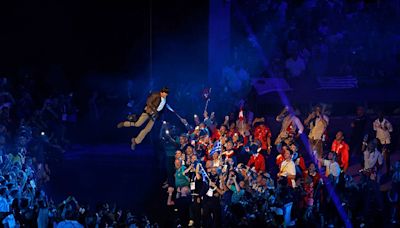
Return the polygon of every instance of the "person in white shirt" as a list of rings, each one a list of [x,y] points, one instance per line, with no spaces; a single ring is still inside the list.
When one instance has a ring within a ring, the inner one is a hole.
[[[145,136],[150,132],[159,113],[162,111],[166,104],[166,99],[170,90],[166,86],[159,91],[160,92],[155,92],[150,95],[147,99],[146,104],[144,111],[136,121],[134,117],[132,121],[126,121],[120,122],[117,126],[118,128],[127,127],[139,127],[143,125],[147,120],[149,120],[144,129],[142,129],[138,136],[131,139],[131,149],[134,150],[136,145],[141,143]]]
[[[280,170],[278,174],[278,178],[285,177],[288,179],[288,182],[291,187],[295,188],[296,186],[295,179],[296,175],[296,171],[295,164],[293,161],[289,150],[285,150],[285,151],[283,155],[285,159],[281,164],[280,166]]]
[[[337,184],[339,180],[339,178],[341,171],[340,167],[337,161],[336,160],[336,155],[334,152],[330,152],[328,155],[328,159],[320,159],[319,158],[320,166],[325,166],[325,176],[331,178],[333,184]]]
[[[312,151],[316,152],[317,156],[318,159],[322,158],[323,152],[323,148],[324,134],[329,122],[329,118],[325,115],[323,113],[322,109],[320,105],[317,105],[314,109],[314,111],[306,118],[304,122],[306,126],[309,126],[310,131],[308,136],[310,145]]]
[[[391,138],[390,134],[393,130],[392,124],[386,119],[384,117],[383,112],[379,112],[378,117],[373,123],[373,128],[375,132],[376,130],[376,137],[378,141],[379,150],[382,151],[385,160],[386,166],[386,173],[390,174],[390,150]]]
[[[377,148],[377,141],[378,140],[374,139],[366,145],[367,142],[363,143],[363,148],[362,148],[364,156],[364,169],[359,171],[363,174],[362,179],[362,183],[366,185],[367,192],[365,193],[362,201],[364,202],[363,211],[364,217],[369,215],[370,207],[372,206],[371,202],[371,198],[374,198],[375,203],[373,204],[374,208],[374,211],[382,211],[384,206],[383,205],[383,200],[381,195],[382,193],[380,190],[380,177],[381,177],[380,173],[379,168],[383,163],[383,157],[381,152]]]
[[[382,165],[383,163],[383,156],[381,152],[377,149],[377,143],[375,139],[366,145],[364,152],[363,150],[364,158],[364,167],[361,171],[372,180],[374,180],[378,181],[379,179],[378,171],[378,167]]]

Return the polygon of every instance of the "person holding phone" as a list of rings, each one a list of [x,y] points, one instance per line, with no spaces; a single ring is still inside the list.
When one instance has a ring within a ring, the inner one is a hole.
[[[324,138],[323,137],[327,127],[329,123],[329,119],[325,114],[324,116],[322,108],[320,105],[316,105],[313,112],[308,116],[304,122],[306,126],[309,126],[310,131],[308,136],[311,149],[316,155],[318,159],[323,157],[323,142]]]

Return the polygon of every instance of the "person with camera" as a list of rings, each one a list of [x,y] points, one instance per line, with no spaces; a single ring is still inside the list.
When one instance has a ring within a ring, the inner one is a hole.
[[[237,177],[235,171],[234,173],[233,171],[229,173],[229,177],[227,182],[227,186],[233,193],[231,199],[231,203],[233,204],[237,204],[241,200],[245,193],[244,186],[244,181],[239,181]]]
[[[304,121],[305,125],[309,127],[310,131],[308,136],[311,149],[315,153],[316,153],[318,159],[322,158],[323,154],[323,147],[324,135],[329,122],[329,118],[325,115],[323,113],[322,106],[319,105],[315,106],[314,110]]]
[[[371,180],[375,182],[379,182],[379,177],[378,172],[383,164],[383,158],[384,160],[382,153],[378,150],[377,145],[377,141],[378,140],[374,139],[372,141],[368,143],[364,142],[363,144],[364,164],[364,168],[360,171],[364,176],[367,180]]]
[[[148,122],[145,127],[145,128],[141,130],[138,136],[131,139],[131,149],[134,150],[137,144],[140,144],[145,137],[151,130],[159,114],[164,108],[167,102],[166,99],[169,93],[169,89],[167,87],[163,87],[159,92],[155,92],[151,93],[147,99],[146,104],[144,111],[137,120],[133,115],[132,120],[120,122],[117,126],[118,128],[127,127],[141,127],[148,119]]]

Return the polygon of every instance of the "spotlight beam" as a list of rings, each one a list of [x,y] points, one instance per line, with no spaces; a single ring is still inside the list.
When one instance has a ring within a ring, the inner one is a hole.
[[[246,17],[241,13],[240,9],[237,5],[237,1],[235,1],[233,5],[235,8],[236,15],[241,22],[242,22],[245,27],[247,34],[252,37],[259,56],[262,61],[265,68],[269,66],[268,60],[264,53],[263,49],[259,43],[257,37],[254,33],[250,25],[247,21]],[[351,228],[352,226],[351,222],[343,208],[340,202],[340,200],[333,187],[327,179],[324,174],[319,171],[320,175],[323,179],[326,187],[331,198],[341,218],[345,224],[346,228]],[[300,137],[309,155],[313,158],[314,162],[317,161],[313,152],[311,149],[309,142],[305,134],[301,134]],[[292,107],[286,93],[282,91],[278,83],[278,94],[283,105],[286,106]],[[289,109],[292,115],[294,114],[292,109]]]

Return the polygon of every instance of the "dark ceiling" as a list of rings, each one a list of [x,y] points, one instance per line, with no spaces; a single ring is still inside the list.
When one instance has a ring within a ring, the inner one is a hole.
[[[135,74],[146,74],[149,62],[150,38],[150,17],[152,23],[153,53],[157,53],[157,48],[162,49],[168,41],[181,42],[189,42],[201,32],[206,39],[208,5],[207,1],[164,1],[158,0],[146,1],[63,1],[1,1],[0,6],[0,74],[5,75],[32,74],[38,77],[47,77],[55,72],[61,74],[65,77],[83,77],[88,74],[98,73],[112,75]],[[164,53],[158,53],[161,57]]]

